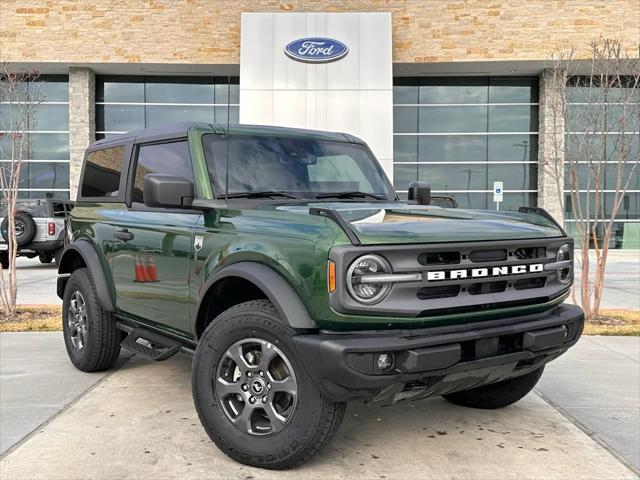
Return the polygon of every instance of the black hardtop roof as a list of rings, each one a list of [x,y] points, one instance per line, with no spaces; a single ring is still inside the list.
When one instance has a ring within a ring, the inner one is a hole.
[[[178,122],[135,130],[97,141],[90,146],[95,147],[127,139],[135,138],[137,143],[173,138],[185,137],[190,129],[196,129],[209,130],[213,133],[224,134],[228,133],[240,135],[279,136],[310,137],[315,139],[355,143],[364,143],[360,139],[350,134],[297,128],[257,125],[233,124],[229,125],[215,123],[211,124],[199,122]]]

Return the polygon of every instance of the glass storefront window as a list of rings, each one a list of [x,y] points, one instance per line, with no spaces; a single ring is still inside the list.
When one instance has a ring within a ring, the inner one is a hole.
[[[407,136],[394,136],[394,162],[417,162],[418,158],[418,136],[412,135]]]
[[[403,199],[409,183],[415,180],[428,181],[434,193],[453,194],[464,208],[494,208],[491,196],[494,181],[503,181],[505,185],[505,200],[501,208],[514,208],[536,205],[537,182],[538,78],[488,77],[429,77],[417,78],[399,77],[394,79],[394,187]]]
[[[145,110],[144,106],[134,105],[112,104],[112,105],[105,104],[103,105],[96,105],[96,128],[97,132],[109,131],[114,132],[125,132],[137,129],[144,128],[145,124]]]
[[[69,104],[68,77],[64,75],[41,75],[34,84],[25,84],[25,88],[34,89],[38,94],[40,102],[33,110],[34,114],[27,127],[28,131],[22,134],[26,136],[26,151],[21,168],[19,191],[19,198],[42,199],[48,192],[57,198],[69,198]],[[5,135],[0,138],[0,159],[2,168],[7,168],[11,159],[11,145],[9,136]],[[5,120],[4,124],[10,124],[5,116],[9,114],[9,103],[0,104],[0,116]],[[13,103],[11,110],[17,115],[16,107]]]
[[[37,189],[48,190],[69,189],[69,162],[25,162],[21,167],[19,189],[24,190]]]
[[[96,135],[98,139],[108,137],[113,134],[180,121],[191,121],[211,123],[239,123],[239,77],[133,76],[104,76],[97,78]]]
[[[487,103],[488,99],[488,87],[487,78],[481,77],[427,77],[420,79],[419,100],[419,104],[472,104]]]
[[[419,108],[418,131],[422,133],[464,133],[485,132],[487,128],[487,106],[424,106]]]
[[[459,163],[457,164],[395,164],[394,169],[394,186],[396,190],[407,190],[409,183],[416,180],[425,181],[433,186],[437,185],[438,190],[442,192],[473,190],[492,190],[494,181],[502,181],[513,189],[527,191],[534,190],[537,178],[537,165],[525,163],[517,164],[496,163],[486,164],[467,164]]]
[[[146,122],[145,127],[151,127],[169,123],[179,122],[184,120],[208,123],[214,122],[214,113],[213,108],[208,106],[184,105],[177,106],[153,105],[150,104],[146,106]]]
[[[456,162],[487,161],[487,136],[483,135],[451,135],[420,136],[418,144],[418,158],[420,162]]]
[[[200,104],[205,103],[210,104],[214,103],[214,84],[204,79],[174,78],[160,77],[147,77],[145,88],[145,101],[148,103],[181,103]]]
[[[490,103],[525,103],[537,104],[538,100],[538,79],[525,77],[493,77],[489,79],[489,90],[488,97]]]
[[[509,134],[507,135],[500,134],[488,136],[488,159],[491,161],[506,161],[504,162],[519,161],[526,162],[530,161],[537,162],[537,135],[515,135]]]
[[[418,108],[415,106],[396,106],[394,108],[394,116],[393,121],[394,129],[394,133],[417,133],[418,117]]]
[[[614,232],[609,248],[640,248],[640,167],[637,162],[640,157],[640,94],[637,88],[632,92],[624,86],[603,89],[594,84],[599,79],[587,77],[572,77],[567,86],[566,95],[568,104],[565,125],[566,130],[565,167],[565,214],[569,231],[575,234],[576,222],[573,211],[572,179],[577,179],[573,186],[579,190],[578,194],[583,219],[610,218],[616,197],[616,189],[628,182],[628,188],[622,199],[614,224]],[[596,215],[594,192],[588,193],[582,190],[593,190],[596,181],[601,194]],[[596,235],[601,239],[605,228],[600,223],[595,226]],[[624,84],[624,76],[619,79]]]
[[[619,220],[636,220],[640,219],[640,192],[635,191],[633,192],[628,192],[623,195],[619,210],[616,219]],[[591,217],[595,218],[594,214],[596,210],[594,193],[579,193],[580,205],[582,215],[585,219]],[[606,217],[611,215],[616,196],[616,192],[606,192],[599,197],[598,216],[602,217],[603,212]],[[571,220],[575,219],[573,212],[573,196],[569,193],[565,193],[565,215],[567,219]]]
[[[68,133],[32,133],[29,137],[29,159],[40,160],[69,160],[69,137]]]
[[[489,132],[535,132],[539,129],[537,123],[538,117],[538,107],[531,105],[491,105],[488,113],[489,123]]]
[[[69,156],[68,133],[29,133],[27,143],[26,141],[27,154],[23,161],[34,160],[69,160]],[[0,160],[11,160],[11,148],[8,135],[0,138]]]
[[[145,89],[144,77],[114,76],[100,77],[97,82],[96,102],[106,102],[145,103],[144,89]]]

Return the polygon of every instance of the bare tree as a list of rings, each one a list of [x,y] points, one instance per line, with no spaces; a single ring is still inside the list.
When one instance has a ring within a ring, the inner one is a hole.
[[[573,52],[556,52],[548,66],[548,79],[567,88],[566,93],[553,99],[551,113],[553,125],[562,125],[567,133],[557,131],[553,136],[551,161],[541,167],[557,181],[559,200],[562,205],[564,192],[568,192],[566,211],[570,211],[581,252],[579,263],[581,270],[579,301],[586,314],[592,316],[597,315],[600,309],[608,253],[620,211],[630,187],[638,178],[640,159],[640,66],[639,49],[632,53],[625,49],[620,39],[600,38],[591,42],[589,59],[576,61]],[[589,261],[593,257],[595,266],[593,275]]]
[[[29,143],[29,130],[33,129],[36,111],[41,100],[37,72],[14,72],[6,62],[1,62],[0,68],[0,158],[7,160],[0,163],[0,188],[2,192],[2,202],[7,220],[7,231],[6,236],[8,249],[0,267],[0,302],[4,318],[15,316],[16,311],[17,286],[16,271],[16,259],[17,247],[15,225],[15,217],[20,184],[22,163],[28,157]]]

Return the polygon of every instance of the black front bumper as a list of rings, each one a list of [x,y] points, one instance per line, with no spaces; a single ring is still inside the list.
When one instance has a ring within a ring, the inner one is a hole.
[[[539,314],[496,320],[416,330],[337,333],[323,332],[319,334],[294,336],[294,340],[306,369],[326,397],[335,401],[353,400],[357,399],[379,403],[390,403],[405,399],[414,399],[468,389],[522,375],[538,368],[562,354],[580,338],[584,323],[584,315],[580,307],[563,304],[549,311]],[[378,355],[392,353],[393,364],[383,371],[377,368]]]

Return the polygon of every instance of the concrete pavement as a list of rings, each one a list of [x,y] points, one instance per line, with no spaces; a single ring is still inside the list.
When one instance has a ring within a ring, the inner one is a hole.
[[[344,423],[335,439],[320,456],[294,471],[282,472],[264,471],[240,465],[228,459],[209,441],[197,418],[191,397],[189,356],[176,356],[166,362],[154,363],[134,357],[114,373],[105,377],[80,398],[7,455],[0,464],[0,476],[3,480],[24,479],[53,479],[176,478],[185,479],[208,478],[268,479],[307,478],[465,478],[638,478],[631,470],[555,408],[534,393],[515,405],[496,411],[473,410],[455,406],[439,398],[385,407],[350,404]],[[541,393],[562,405],[566,399],[566,412],[572,412],[574,398],[606,398],[611,387],[606,377],[588,373],[618,370],[621,376],[610,376],[609,381],[627,387],[638,374],[637,356],[634,364],[600,361],[601,347],[633,359],[634,342],[619,347],[597,338],[582,341],[575,347],[575,355],[564,364],[562,358],[550,366],[541,383]],[[594,424],[598,438],[605,439],[603,429],[620,429],[620,424],[605,420]],[[640,401],[632,387],[625,396],[618,391],[612,392],[632,406]],[[570,376],[578,384],[565,386],[573,397],[561,389]],[[585,371],[585,378],[576,377],[577,369]]]
[[[17,300],[17,304],[60,304],[61,302],[56,293],[57,265],[53,262],[50,264],[41,264],[38,258],[30,259],[23,257],[18,257],[16,261],[17,263],[17,283],[18,287]]]
[[[61,332],[38,332],[34,333],[4,333],[0,335],[0,455],[51,417],[58,413],[103,377],[105,373],[87,373],[76,370],[68,360]]]
[[[620,337],[584,336],[578,345],[556,361],[549,364],[536,388],[547,400],[580,425],[587,433],[592,435],[610,448],[640,471],[640,337]]]

